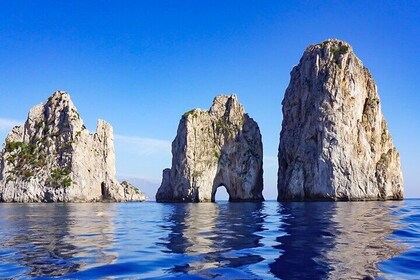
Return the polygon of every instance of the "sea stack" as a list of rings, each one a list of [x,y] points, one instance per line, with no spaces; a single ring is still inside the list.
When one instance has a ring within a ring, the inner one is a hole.
[[[14,127],[7,137],[0,155],[0,202],[82,202],[105,201],[142,201],[146,198],[138,189],[127,183],[120,184],[115,178],[115,159],[112,126],[100,119],[95,134],[89,134],[76,108],[67,93],[63,91],[56,91],[47,101],[32,108],[24,125]]]
[[[291,71],[291,79],[282,104],[283,119],[278,156],[279,165],[278,178],[278,200],[384,200],[391,199],[398,200],[403,198],[403,180],[399,154],[394,146],[382,112],[375,82],[368,70],[356,56],[348,43],[333,39],[307,48],[299,62]]]
[[[206,111],[195,109],[184,114],[180,121],[176,137],[172,144],[172,167],[163,171],[162,183],[156,195],[156,201],[161,202],[207,202],[214,201],[217,188],[221,186],[225,186],[229,195],[229,201],[264,201],[262,193],[263,187],[263,171],[262,167],[263,155],[261,136],[257,123],[244,112],[244,108],[239,102],[236,95],[220,95],[215,97],[210,110]]]

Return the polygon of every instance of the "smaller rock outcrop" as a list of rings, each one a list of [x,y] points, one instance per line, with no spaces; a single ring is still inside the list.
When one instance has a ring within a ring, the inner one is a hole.
[[[198,109],[191,110],[183,115],[180,121],[176,137],[172,144],[172,167],[163,171],[162,183],[156,195],[156,201],[161,202],[205,202],[214,201],[217,188],[221,186],[225,186],[229,195],[229,201],[263,201],[263,173],[262,164],[263,156],[261,136],[257,123],[245,113],[243,107],[238,101],[236,95],[227,96],[221,94],[215,98],[209,112]]]
[[[310,46],[305,51],[298,65],[292,69],[290,82],[283,100],[283,118],[278,157],[279,162],[278,181],[278,200],[382,200],[403,198],[403,180],[399,154],[394,146],[384,117],[381,111],[380,101],[375,82],[368,70],[354,53],[352,48],[348,43],[334,39]]]
[[[7,137],[0,155],[0,202],[78,202],[101,201],[142,201],[146,198],[138,189],[127,183],[120,184],[115,178],[115,159],[112,126],[100,119],[95,134],[89,134],[70,97],[66,92],[56,91],[47,101],[32,108],[24,125],[14,127]]]

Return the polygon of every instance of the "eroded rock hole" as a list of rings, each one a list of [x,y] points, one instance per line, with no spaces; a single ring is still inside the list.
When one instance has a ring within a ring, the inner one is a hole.
[[[101,185],[101,190],[102,198],[106,198],[106,194],[107,194],[106,190],[106,186],[104,182],[102,182]]]
[[[214,196],[215,202],[218,201],[229,201],[229,195],[225,186],[222,185],[217,188]]]

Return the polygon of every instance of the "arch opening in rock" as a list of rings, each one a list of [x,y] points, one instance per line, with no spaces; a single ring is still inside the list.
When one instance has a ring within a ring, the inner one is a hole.
[[[211,201],[213,202],[222,201],[229,201],[230,199],[230,195],[227,187],[222,184],[215,188],[213,192]]]

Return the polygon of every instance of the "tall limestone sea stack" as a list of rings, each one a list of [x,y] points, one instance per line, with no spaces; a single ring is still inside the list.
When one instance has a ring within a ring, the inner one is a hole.
[[[293,68],[289,85],[282,103],[283,119],[278,158],[279,163],[278,180],[278,200],[374,200],[403,199],[403,181],[399,155],[393,144],[386,122],[382,114],[377,88],[371,75],[354,53],[351,45],[339,40],[328,40],[320,44],[309,46],[304,53],[298,65]]]
[[[24,125],[15,127],[8,135],[0,155],[0,202],[79,202],[102,201],[143,201],[146,197],[137,189],[124,181],[121,185],[115,178],[115,159],[112,127],[103,120],[99,120],[95,134],[89,134],[68,94],[62,91],[56,91],[47,101],[32,108]]]
[[[156,201],[161,202],[207,202],[214,201],[217,188],[223,185],[227,190],[230,201],[262,201],[263,179],[262,161],[263,157],[261,135],[257,123],[244,112],[244,109],[235,95],[228,96],[220,95],[215,98],[209,111],[203,111],[199,109],[191,110],[183,115],[179,124],[176,137],[172,144],[172,169],[164,169],[162,183],[156,195]]]

